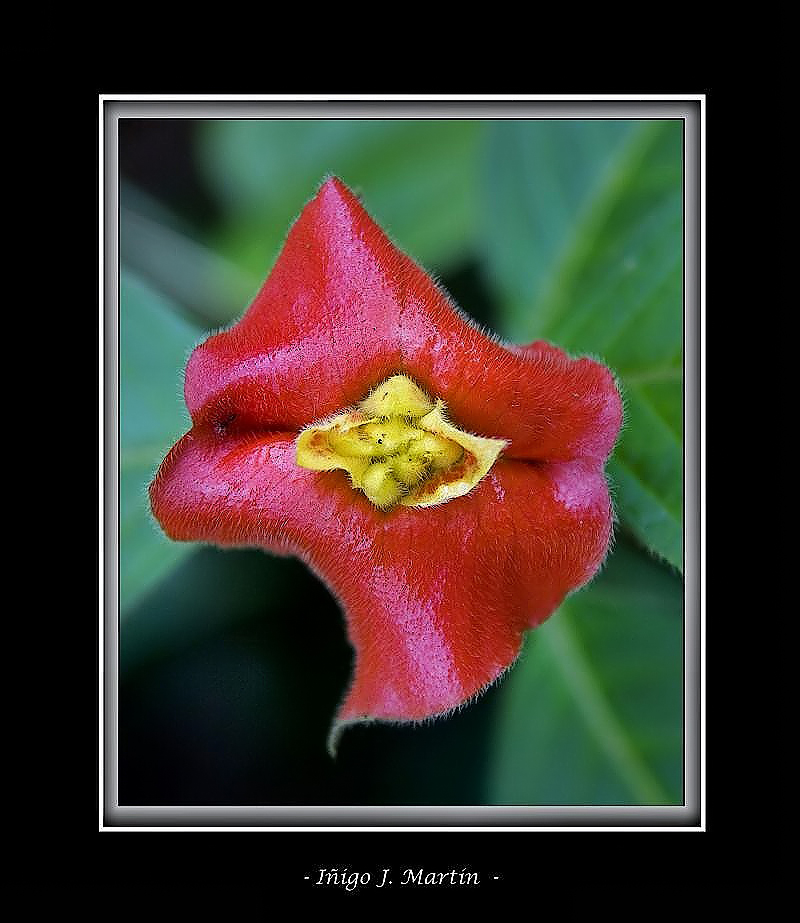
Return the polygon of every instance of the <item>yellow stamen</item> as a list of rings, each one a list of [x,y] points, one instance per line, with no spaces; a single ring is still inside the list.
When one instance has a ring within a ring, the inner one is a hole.
[[[414,487],[418,485],[429,476],[429,464],[423,457],[406,452],[393,458],[391,462],[392,470],[396,479],[408,487]]]
[[[380,455],[394,455],[407,449],[412,441],[417,437],[419,431],[412,425],[407,424],[404,419],[391,419],[375,423],[369,423],[360,428],[362,434],[371,441]]]
[[[395,506],[428,507],[462,496],[474,488],[490,469],[507,443],[503,440],[474,436],[459,429],[445,419],[445,406],[441,400],[432,401],[407,375],[395,375],[377,387],[355,408],[305,430],[298,436],[296,458],[298,466],[320,471],[340,469],[348,472],[353,488],[361,490],[376,507],[387,511]]]
[[[369,466],[360,479],[361,487],[366,495],[375,506],[386,509],[396,504],[404,492],[403,488],[393,477],[391,466],[385,462],[378,462]]]
[[[432,410],[435,405],[428,397],[411,379],[404,375],[395,375],[372,390],[359,406],[362,411],[369,416],[402,418],[407,417],[420,417]]]

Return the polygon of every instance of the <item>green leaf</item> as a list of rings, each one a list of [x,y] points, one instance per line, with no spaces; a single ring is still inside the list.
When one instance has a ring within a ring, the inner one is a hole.
[[[438,272],[457,264],[474,244],[477,234],[477,183],[483,122],[463,120],[215,120],[205,123],[200,153],[203,170],[225,213],[224,225],[214,244],[245,271],[263,279],[272,266],[292,222],[326,176],[333,173],[364,196],[368,210],[405,252]]]
[[[621,520],[643,544],[680,569],[682,565],[682,346],[683,324],[682,265],[682,124],[678,121],[599,121],[494,122],[488,145],[486,226],[489,275],[502,301],[503,333],[518,342],[547,339],[575,354],[592,354],[609,364],[619,376],[626,406],[626,423],[609,469]]]
[[[498,709],[497,733],[490,772],[490,802],[506,804],[637,804],[641,805],[682,804],[683,732],[682,582],[677,576],[631,545],[620,543],[601,574],[586,588],[569,598],[543,626],[528,634],[521,658],[505,681]]]
[[[192,546],[167,540],[150,515],[147,487],[163,457],[177,438],[189,429],[189,423],[182,397],[182,372],[190,352],[202,333],[180,317],[174,304],[151,288],[135,274],[123,268],[121,281],[120,326],[120,607],[123,616],[142,594],[169,571]]]
[[[189,321],[204,327],[220,326],[242,313],[258,291],[260,277],[241,272],[235,265],[196,240],[197,233],[185,227],[178,217],[167,210],[163,205],[129,183],[122,181],[120,189],[120,261],[153,288],[163,293],[170,301],[171,306],[183,313]]]

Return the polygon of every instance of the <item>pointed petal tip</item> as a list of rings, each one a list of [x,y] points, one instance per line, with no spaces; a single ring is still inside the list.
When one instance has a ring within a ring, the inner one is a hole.
[[[371,724],[376,720],[368,715],[350,718],[341,718],[337,717],[332,724],[326,743],[326,748],[329,755],[334,761],[337,757],[339,742],[344,731],[348,728],[358,724]]]
[[[346,184],[336,175],[332,173],[325,175],[320,185],[320,191],[330,188],[331,189],[347,189]]]
[[[520,655],[522,635],[513,654],[507,663],[496,665],[471,694],[462,693],[450,702],[437,708],[420,710],[413,708],[406,714],[366,714],[354,705],[350,692],[340,707],[331,727],[327,740],[327,751],[332,759],[336,759],[340,740],[344,731],[357,725],[366,725],[381,724],[395,727],[428,725],[441,719],[445,719],[472,705],[497,684],[516,663]]]
[[[357,197],[351,188],[334,174],[328,174],[323,179],[319,187],[316,198],[324,198],[331,196],[340,199],[357,200]]]

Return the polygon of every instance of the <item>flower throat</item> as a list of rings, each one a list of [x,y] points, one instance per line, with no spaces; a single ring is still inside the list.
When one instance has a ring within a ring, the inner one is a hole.
[[[398,373],[373,389],[357,407],[305,429],[297,439],[296,463],[301,467],[321,471],[341,469],[349,475],[352,487],[363,492],[373,505],[386,512],[399,505],[409,507],[427,507],[440,504],[464,495],[473,489],[490,469],[506,444],[504,440],[474,436],[457,428],[446,419],[444,401],[432,400],[408,377]]]

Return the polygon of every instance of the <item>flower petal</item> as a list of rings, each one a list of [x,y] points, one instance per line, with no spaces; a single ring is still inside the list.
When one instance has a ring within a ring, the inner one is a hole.
[[[343,471],[312,471],[295,465],[295,443],[290,433],[219,433],[211,426],[194,428],[170,451],[150,489],[153,511],[171,538],[260,547],[268,551],[298,554],[317,572],[341,602],[356,655],[353,683],[338,713],[337,726],[360,720],[419,720],[456,708],[496,679],[517,657],[523,631],[542,622],[570,591],[587,581],[601,564],[611,533],[611,507],[605,479],[598,464],[584,460],[546,465],[500,459],[474,491],[441,506],[419,510],[400,507],[384,514],[351,488]]]
[[[374,385],[392,375],[405,372],[433,396],[444,400],[455,423],[477,434],[510,441],[506,456],[534,460],[605,459],[613,446],[622,418],[621,403],[611,372],[593,359],[571,359],[554,347],[524,350],[497,342],[468,321],[424,271],[391,243],[348,188],[334,177],[327,181],[295,222],[273,270],[242,320],[229,330],[211,337],[194,352],[187,367],[185,390],[187,405],[195,423],[215,423],[237,417],[241,424],[295,430],[360,402]]]
[[[353,581],[338,589],[349,614],[349,631],[357,653],[354,680],[337,718],[341,722],[369,720],[417,720],[449,711],[482,691],[517,658],[524,630],[542,623],[569,592],[585,583],[596,572],[607,550],[611,527],[611,509],[604,476],[587,463],[577,462],[543,466],[501,460],[473,492],[443,506],[397,517],[392,526],[377,533],[363,565],[369,579]]]

